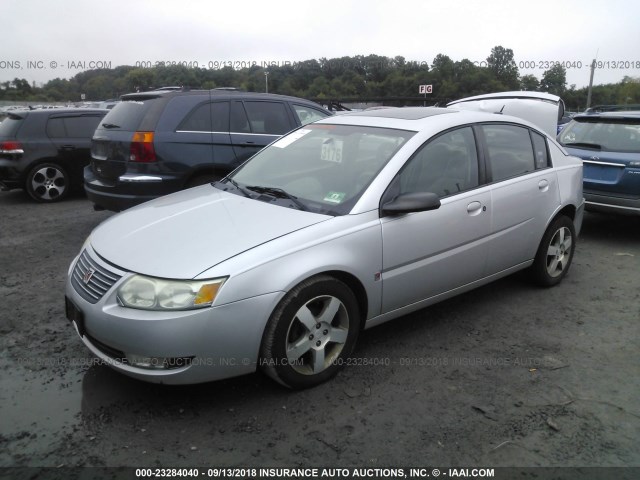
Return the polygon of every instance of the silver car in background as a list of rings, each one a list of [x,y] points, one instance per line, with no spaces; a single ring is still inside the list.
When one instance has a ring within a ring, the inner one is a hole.
[[[569,270],[583,216],[582,164],[533,123],[504,115],[437,108],[394,108],[336,116],[302,127],[267,147],[222,181],[169,195],[116,215],[95,229],[70,267],[66,291],[66,312],[86,346],[97,356],[122,373],[147,381],[171,384],[206,382],[263,370],[276,381],[291,388],[311,387],[334,376],[352,354],[359,332],[526,268],[540,285],[556,286]]]

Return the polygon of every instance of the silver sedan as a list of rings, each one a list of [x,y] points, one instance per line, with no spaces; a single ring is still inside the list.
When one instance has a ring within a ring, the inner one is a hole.
[[[333,377],[352,355],[359,332],[526,268],[541,286],[558,285],[570,267],[583,215],[582,164],[534,124],[506,115],[434,108],[392,108],[331,117],[305,126],[273,143],[222,181],[173,194],[139,206],[109,219],[94,230],[70,267],[66,289],[66,312],[85,345],[99,358],[124,374],[152,382],[179,384],[212,381],[262,370],[276,381],[291,388],[307,388]]]

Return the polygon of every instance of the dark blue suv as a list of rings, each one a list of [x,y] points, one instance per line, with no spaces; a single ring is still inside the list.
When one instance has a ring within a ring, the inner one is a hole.
[[[587,113],[576,115],[558,136],[559,142],[567,149],[569,153],[582,159],[584,164],[583,174],[584,178],[583,189],[587,210],[636,215],[640,215],[640,112],[618,111],[610,112]]]
[[[300,126],[331,115],[319,105],[299,98],[270,94],[251,93],[224,89],[215,90],[162,90],[124,95],[121,102],[110,111],[98,127],[93,138],[91,151],[92,163],[85,169],[84,184],[87,195],[97,208],[118,211],[166,194],[222,178],[258,151],[284,134]]]

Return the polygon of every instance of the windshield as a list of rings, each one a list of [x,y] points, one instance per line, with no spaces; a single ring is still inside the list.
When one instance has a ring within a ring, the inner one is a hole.
[[[272,198],[280,204],[323,214],[340,215],[348,213],[378,173],[396,152],[415,132],[383,128],[340,125],[312,124],[291,133],[260,152],[233,174],[228,182],[218,187],[232,185],[236,193],[266,201]]]
[[[640,116],[636,119],[630,118],[613,119],[609,118],[585,118],[575,119],[566,126],[559,136],[559,140],[565,147],[590,148],[599,150],[625,152],[640,152]]]

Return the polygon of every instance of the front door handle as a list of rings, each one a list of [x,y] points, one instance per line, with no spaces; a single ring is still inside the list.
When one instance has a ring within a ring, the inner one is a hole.
[[[470,216],[475,216],[480,214],[481,212],[486,210],[486,208],[483,208],[482,203],[478,201],[474,201],[467,205],[467,211]]]

